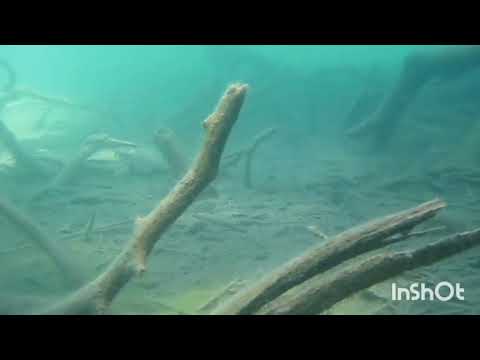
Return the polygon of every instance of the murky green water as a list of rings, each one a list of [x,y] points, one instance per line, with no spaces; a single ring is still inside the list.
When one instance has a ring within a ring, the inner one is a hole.
[[[350,258],[352,265],[384,252],[417,249],[455,233],[475,230],[480,224],[479,120],[480,60],[477,47],[433,46],[318,46],[23,46],[0,46],[0,314],[42,313],[104,273],[135,235],[135,220],[150,213],[187,171],[201,149],[205,132],[202,123],[215,109],[226,87],[236,82],[249,84],[247,97],[226,144],[217,178],[158,240],[149,256],[147,273],[130,278],[104,309],[114,314],[137,314],[208,313],[294,258],[339,239],[335,235],[353,227],[440,197],[449,205],[433,218],[416,226],[413,231],[436,229],[432,232]],[[475,247],[427,266],[421,266],[357,290],[323,312],[329,314],[479,314],[479,249]],[[464,287],[464,299],[421,301],[392,301],[391,284],[406,287],[418,282],[433,287],[444,281]],[[324,274],[327,279],[351,264],[342,262]],[[159,146],[158,130],[168,135]],[[266,136],[254,147],[260,133]]]

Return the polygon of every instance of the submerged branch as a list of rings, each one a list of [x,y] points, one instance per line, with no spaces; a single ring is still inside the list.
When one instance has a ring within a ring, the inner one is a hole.
[[[62,302],[44,310],[49,314],[97,314],[104,313],[119,292],[128,282],[136,274],[145,272],[147,259],[157,241],[194,201],[199,194],[216,178],[221,157],[230,133],[237,120],[247,92],[247,85],[237,84],[229,87],[220,102],[216,111],[203,123],[206,133],[204,144],[199,156],[185,176],[180,180],[176,186],[147,217],[137,219],[137,229],[134,235],[122,252],[105,271],[99,277],[76,292]]]
[[[18,229],[27,235],[31,241],[45,252],[60,271],[62,275],[66,278],[71,286],[75,287],[81,285],[83,281],[83,271],[79,265],[74,260],[68,252],[53,241],[26,215],[12,205],[3,200],[0,200],[0,216],[4,216],[6,218]]]
[[[355,227],[334,237],[330,241],[322,243],[268,275],[262,280],[238,294],[229,302],[214,312],[220,314],[253,314],[266,304],[290,289],[318,274],[326,271],[358,255],[387,246],[383,240],[397,233],[408,233],[412,228],[436,215],[442,209],[446,207],[446,203],[440,200],[433,200],[411,209],[387,216],[360,226]]]
[[[359,291],[401,274],[406,271],[430,265],[469,249],[480,245],[480,228],[472,231],[456,234],[418,249],[400,252],[387,253],[375,256],[346,268],[333,276],[326,278],[324,274],[320,274],[291,289],[271,302],[262,307],[256,314],[278,315],[305,314],[318,314],[326,310],[336,303]]]
[[[109,148],[125,147],[130,148],[137,146],[133,143],[112,138],[105,134],[92,134],[83,143],[79,152],[71,161],[67,163],[57,175],[53,178],[51,182],[37,192],[32,196],[31,201],[36,201],[42,198],[51,191],[60,187],[71,183],[75,179],[82,175],[83,167],[86,160],[91,156],[102,149]]]

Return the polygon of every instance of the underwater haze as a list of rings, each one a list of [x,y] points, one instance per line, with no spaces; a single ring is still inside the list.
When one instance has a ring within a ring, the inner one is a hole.
[[[328,45],[167,45],[0,45],[0,314],[190,314],[307,314],[330,315],[353,314],[480,314],[480,200],[480,102],[480,46]],[[451,292],[451,285],[464,289],[462,294]],[[416,299],[416,289],[428,288]]]

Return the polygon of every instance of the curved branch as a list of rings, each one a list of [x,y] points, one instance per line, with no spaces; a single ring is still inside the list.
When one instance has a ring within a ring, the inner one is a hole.
[[[322,274],[318,275],[291,289],[259,310],[256,314],[269,315],[289,315],[298,314],[311,315],[318,314],[326,310],[336,303],[359,291],[399,275],[403,272],[432,264],[471,248],[480,245],[480,228],[476,230],[453,235],[445,239],[414,250],[377,255],[345,269],[334,276],[327,278]]]
[[[241,292],[227,303],[214,312],[218,314],[253,314],[263,306],[281,295],[285,292],[318,274],[326,271],[358,255],[386,246],[385,239],[397,233],[407,233],[414,227],[434,216],[447,205],[442,200],[433,200],[411,209],[388,216],[351,229],[334,237],[330,241],[320,244],[299,257],[289,262],[251,287]]]

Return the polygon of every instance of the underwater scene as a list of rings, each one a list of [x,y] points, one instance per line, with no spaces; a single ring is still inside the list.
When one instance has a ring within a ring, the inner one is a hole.
[[[43,315],[427,315],[480,314],[480,46],[395,45],[0,45],[0,315]]]

